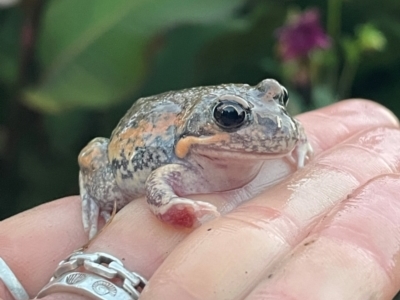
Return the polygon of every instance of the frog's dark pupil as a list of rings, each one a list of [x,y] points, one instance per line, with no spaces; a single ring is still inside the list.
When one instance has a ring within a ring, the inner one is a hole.
[[[222,101],[214,108],[214,118],[218,125],[222,127],[229,128],[233,128],[238,127],[244,123],[246,115],[246,112],[242,106],[238,103],[233,101]]]

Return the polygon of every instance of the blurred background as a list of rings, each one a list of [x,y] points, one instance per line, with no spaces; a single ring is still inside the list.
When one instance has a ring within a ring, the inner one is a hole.
[[[98,136],[108,137],[120,118],[137,98],[170,90],[196,86],[235,82],[255,84],[267,77],[276,78],[287,87],[291,96],[290,111],[295,114],[350,97],[370,98],[383,104],[400,116],[400,0],[367,1],[363,0],[259,0],[41,0],[0,0],[0,220],[38,204],[68,195],[78,194],[78,175],[77,156],[81,148],[92,138]]]

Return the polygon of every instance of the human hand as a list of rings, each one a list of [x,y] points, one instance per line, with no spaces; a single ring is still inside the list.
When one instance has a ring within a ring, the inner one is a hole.
[[[194,230],[175,228],[161,222],[150,213],[144,199],[135,200],[120,211],[106,229],[100,233],[85,252],[106,252],[122,259],[127,269],[137,272],[150,280],[140,299],[391,299],[400,287],[399,243],[400,237],[400,199],[396,199],[400,190],[399,170],[400,166],[400,134],[398,122],[388,111],[369,101],[347,101],[299,116],[317,155],[306,167],[227,214]],[[51,276],[59,261],[87,242],[81,223],[80,197],[69,197],[40,206],[0,222],[0,255],[9,265],[30,295],[35,295]],[[192,197],[196,199],[211,201],[222,208],[226,202],[226,194],[212,194]],[[78,299],[83,297],[75,295],[53,294],[45,299]],[[7,300],[11,297],[0,284],[0,297]],[[279,174],[286,174],[287,169],[280,164]],[[267,162],[265,174],[269,173],[272,162]],[[241,197],[232,193],[230,197]]]

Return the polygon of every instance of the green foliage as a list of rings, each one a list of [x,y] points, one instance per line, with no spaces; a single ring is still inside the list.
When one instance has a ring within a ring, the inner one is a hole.
[[[171,0],[158,1],[152,0],[119,0],[109,1],[87,0],[59,0],[50,2],[43,15],[41,36],[38,42],[37,52],[42,71],[38,84],[26,91],[25,96],[26,104],[42,111],[54,113],[75,107],[84,107],[103,110],[136,90],[146,74],[146,64],[145,56],[151,38],[167,29],[182,23],[206,23],[226,18],[231,10],[239,5],[240,1],[226,0],[222,1],[206,0],[201,1]]]
[[[0,219],[43,202],[66,195],[78,193],[76,158],[81,148],[92,138],[98,136],[109,136],[118,121],[135,100],[142,96],[193,86],[226,82],[243,82],[255,84],[264,78],[272,77],[286,83],[291,95],[290,111],[297,113],[302,110],[329,104],[344,96],[371,98],[381,102],[400,115],[400,87],[399,83],[400,57],[400,6],[397,0],[368,1],[354,0],[342,2],[335,0],[321,1],[303,0],[294,2],[271,0],[83,0],[27,0],[11,8],[0,8],[0,168],[2,176],[0,182]],[[334,41],[331,48],[314,50],[301,59],[283,62],[278,55],[276,29],[283,26],[290,11],[300,13],[312,7],[319,9],[322,25]],[[298,70],[306,70],[310,80],[307,94],[295,82]]]
[[[380,31],[371,24],[367,23],[362,25],[357,28],[357,38],[359,45],[360,49],[362,49],[362,51],[382,51],[384,48],[386,44],[386,39],[382,33],[381,31]]]

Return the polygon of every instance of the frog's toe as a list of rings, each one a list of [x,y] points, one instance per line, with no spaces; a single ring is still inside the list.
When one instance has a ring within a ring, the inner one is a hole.
[[[298,169],[303,168],[306,162],[310,160],[313,156],[313,149],[311,145],[308,141],[304,141],[303,143],[299,144],[296,148],[288,157],[289,161],[293,162],[294,164],[297,160],[297,167]]]
[[[85,188],[81,184],[81,189],[82,211],[82,221],[84,232],[89,234],[89,239],[91,239],[97,232],[97,228],[99,213],[100,211],[99,207],[95,201],[89,196]],[[82,183],[81,176],[80,177],[80,183]]]
[[[162,221],[178,226],[190,228],[191,227],[197,227],[221,215],[220,214],[214,205],[205,202],[197,201],[193,201],[188,199],[182,198],[173,198],[165,209],[162,209],[162,211],[157,213],[157,215]]]
[[[85,203],[85,199],[82,202],[83,211],[82,209],[82,217],[84,232],[89,234],[89,239],[93,238],[96,234],[98,229],[97,228],[98,219],[99,215],[99,209],[97,205],[94,201],[89,201]]]

